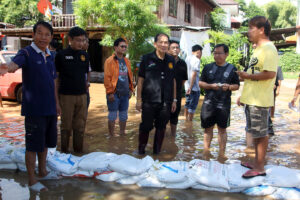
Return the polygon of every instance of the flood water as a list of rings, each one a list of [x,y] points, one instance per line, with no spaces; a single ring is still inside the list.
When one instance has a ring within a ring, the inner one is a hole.
[[[6,170],[7,171],[0,171],[0,199],[6,200],[17,199],[115,199],[201,199],[209,200],[214,199],[265,199],[262,197],[254,198],[239,194],[211,192],[196,190],[179,190],[144,188],[140,188],[135,185],[122,185],[115,183],[101,182],[100,180],[83,178],[64,178],[60,180],[43,181],[43,183],[50,191],[39,194],[32,192],[28,189],[26,173]],[[89,110],[85,138],[84,154],[96,151],[113,152],[119,154],[124,153],[138,157],[137,153],[138,129],[140,121],[140,113],[135,110],[135,100],[133,97],[130,102],[129,115],[127,126],[127,135],[114,138],[109,137],[107,127],[107,111],[105,93],[103,84],[92,84],[91,91],[91,104]],[[296,80],[284,80],[280,95],[276,101],[276,108],[275,117],[273,121],[276,136],[270,137],[267,158],[267,164],[281,165],[293,168],[300,169],[300,147],[299,114],[289,110],[287,106],[288,102],[292,97]],[[203,159],[203,130],[200,123],[200,110],[203,97],[201,97],[193,122],[186,122],[184,116],[181,114],[178,125],[177,133],[176,137],[171,136],[169,126],[167,129],[163,145],[161,154],[157,156],[152,156],[152,147],[154,135],[152,131],[146,150],[146,154],[161,161],[167,161],[176,160],[189,161],[193,159]],[[251,160],[254,156],[254,150],[246,148],[244,126],[245,128],[245,118],[243,108],[239,107],[235,104],[235,100],[240,94],[240,90],[232,95],[231,126],[227,129],[228,135],[226,151],[226,158],[218,158],[218,149],[217,132],[215,132],[212,144],[210,159],[217,160],[227,163],[236,160]],[[0,108],[0,146],[6,143],[11,143],[17,146],[24,146],[24,136],[23,117],[20,116],[20,107],[16,102],[4,101],[4,108]],[[116,132],[120,128],[116,126]],[[60,140],[59,136],[58,145]]]

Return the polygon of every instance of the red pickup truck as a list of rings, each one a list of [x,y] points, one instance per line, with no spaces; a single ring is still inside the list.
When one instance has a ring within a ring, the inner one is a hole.
[[[22,102],[22,69],[18,69],[15,73],[8,73],[3,76],[0,76],[0,89],[1,95],[3,99],[13,99],[20,103]],[[14,56],[15,56],[17,52],[13,51],[0,51],[0,63],[9,63]]]

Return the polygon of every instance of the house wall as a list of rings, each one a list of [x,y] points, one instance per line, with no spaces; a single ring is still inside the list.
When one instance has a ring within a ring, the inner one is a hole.
[[[177,17],[170,16],[169,13],[169,0],[163,0],[163,4],[160,6],[158,15],[162,22],[173,25],[179,25],[200,26],[207,26],[207,24],[205,24],[205,14],[209,14],[213,9],[210,5],[203,0],[178,0],[177,13]],[[185,22],[184,18],[185,14],[185,2],[187,2],[191,4],[191,23]]]

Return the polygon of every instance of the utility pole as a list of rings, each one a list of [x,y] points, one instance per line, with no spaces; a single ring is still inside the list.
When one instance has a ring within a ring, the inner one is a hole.
[[[297,35],[297,38],[296,51],[297,54],[300,54],[300,0],[297,0],[297,20],[296,24],[297,32],[296,31]]]

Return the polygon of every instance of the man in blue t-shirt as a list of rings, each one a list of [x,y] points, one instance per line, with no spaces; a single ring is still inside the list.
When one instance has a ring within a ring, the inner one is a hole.
[[[22,68],[22,77],[23,81],[22,86],[22,104],[21,115],[25,117],[25,139],[26,147],[25,160],[27,171],[29,178],[29,188],[37,192],[48,190],[45,186],[39,182],[35,175],[36,153],[38,157],[38,176],[40,180],[51,179],[55,178],[56,175],[46,171],[46,164],[47,150],[56,146],[57,138],[57,114],[60,114],[60,108],[55,87],[56,72],[54,64],[54,58],[47,47],[48,47],[53,35],[53,30],[50,24],[42,21],[35,24],[33,28],[33,41],[31,45],[21,49],[9,64],[4,64],[0,65],[0,76],[8,72],[11,73],[15,72],[18,68]]]

